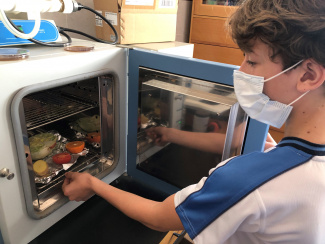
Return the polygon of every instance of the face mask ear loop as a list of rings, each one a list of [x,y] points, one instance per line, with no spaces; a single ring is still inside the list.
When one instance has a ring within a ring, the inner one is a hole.
[[[296,102],[308,93],[310,90],[307,91],[300,96],[292,102],[286,106],[290,106]]]
[[[302,60],[292,66],[281,72],[263,81],[266,82],[279,76],[288,71],[292,69],[298,65],[305,60]]]

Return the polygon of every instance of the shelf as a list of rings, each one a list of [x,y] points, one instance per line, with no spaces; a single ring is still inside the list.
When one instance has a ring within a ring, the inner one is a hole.
[[[193,11],[193,15],[212,16],[216,16],[224,18],[226,18],[234,12],[234,11],[238,8],[234,6],[214,5],[208,4],[204,4],[202,0],[193,0],[193,7],[194,5]]]
[[[173,92],[202,100],[212,102],[218,104],[223,104],[229,106],[231,106],[238,102],[233,92],[225,96],[225,94],[215,94],[186,87],[172,84],[153,79],[143,83],[143,84],[147,85],[161,89]]]
[[[27,130],[32,130],[47,124],[49,124],[62,119],[70,116],[76,114],[86,111],[99,106],[97,101],[85,100],[80,93],[80,97],[73,95],[69,95],[64,93],[59,90],[50,90],[43,92],[29,95],[23,98],[24,110]]]
[[[242,51],[240,50],[241,49],[218,46],[202,44],[195,44],[194,49],[194,58],[218,62],[236,65],[241,65],[242,62],[244,58]]]
[[[194,43],[206,44],[222,46],[236,48],[238,49],[238,47],[233,41],[231,37],[227,32],[226,28],[225,19],[220,18],[216,17],[201,17],[193,16],[192,20],[191,29],[192,29],[191,42]]]
[[[226,25],[227,18],[239,7],[233,6],[224,6],[220,5],[204,4],[202,0],[193,0],[190,39],[190,43],[194,43],[194,52],[193,56],[194,58],[230,64],[237,65],[241,65],[244,58],[242,52],[234,42],[228,32]],[[223,1],[227,4],[228,1]]]

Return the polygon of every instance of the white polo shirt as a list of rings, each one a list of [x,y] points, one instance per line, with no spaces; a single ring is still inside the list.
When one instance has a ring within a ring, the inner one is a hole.
[[[175,207],[185,229],[195,243],[204,244],[215,244],[219,243],[240,244],[270,243],[297,244],[310,244],[325,243],[325,145],[314,144],[297,138],[289,137],[283,139],[275,148],[267,152],[257,152],[233,158],[222,163],[210,170],[209,177],[202,178],[199,183],[187,187],[177,193],[175,197]]]

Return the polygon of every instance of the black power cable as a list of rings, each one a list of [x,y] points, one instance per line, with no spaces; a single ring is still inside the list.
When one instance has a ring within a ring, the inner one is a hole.
[[[27,39],[30,41],[36,44],[43,45],[41,46],[58,47],[64,47],[69,46],[72,41],[72,40],[68,34],[67,34],[63,31],[59,31],[59,33],[66,37],[68,41],[63,43],[59,42],[44,42],[34,39]]]
[[[115,44],[115,41],[114,43],[110,42],[107,42],[97,38],[90,35],[77,30],[72,29],[63,27],[57,26],[58,30],[62,30],[64,32],[70,32],[85,36],[85,37],[89,37],[88,38],[98,42],[106,43],[111,44]]]
[[[86,34],[87,37],[97,41],[99,42],[111,44],[116,44],[118,41],[118,35],[116,30],[110,22],[102,15],[93,9],[89,7],[85,6],[81,5],[83,4],[78,3],[78,11],[82,10],[80,9],[85,9],[89,11],[94,13],[94,14],[98,16],[108,24],[113,31],[115,36],[115,38],[114,42],[109,42],[95,38],[96,37],[88,37],[90,36]],[[84,33],[80,32],[82,33],[78,33],[83,35]],[[76,33],[78,32],[74,32]]]

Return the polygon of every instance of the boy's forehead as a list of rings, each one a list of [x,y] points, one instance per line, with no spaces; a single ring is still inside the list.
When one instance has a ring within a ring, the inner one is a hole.
[[[268,53],[268,51],[269,47],[265,44],[260,41],[253,41],[255,42],[251,42],[250,49],[244,51],[246,55],[260,55],[264,53]]]
[[[250,44],[252,44],[250,50],[245,51],[246,56],[247,55],[256,56],[267,58],[268,58],[272,57],[274,54],[274,52],[270,46],[260,40],[255,40],[255,41]]]

